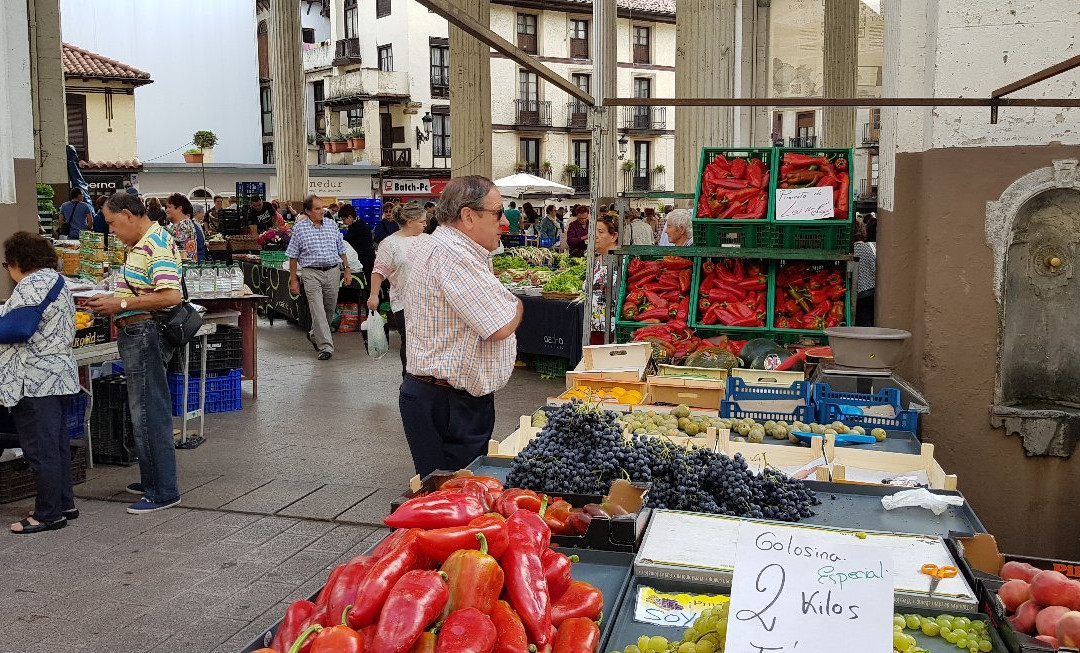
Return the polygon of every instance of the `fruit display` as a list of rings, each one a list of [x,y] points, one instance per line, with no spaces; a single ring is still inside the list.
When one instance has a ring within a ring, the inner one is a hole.
[[[756,476],[739,454],[733,458],[702,448],[677,446],[666,438],[643,435],[624,436],[624,427],[615,414],[573,401],[548,413],[548,425],[513,459],[506,485],[554,492],[606,494],[614,480],[621,478],[652,484],[645,503],[650,507],[790,521],[797,521],[813,514],[812,507],[819,502],[814,493],[801,482],[773,469]]]
[[[850,427],[839,421],[826,425],[796,421],[768,421],[761,423],[749,418],[736,419],[728,418],[721,418],[717,420],[718,428],[731,429],[736,441],[747,441],[753,443],[761,443],[768,437],[778,440],[788,439],[792,442],[799,442],[798,438],[791,433],[794,431],[824,435],[852,434],[867,435],[866,430],[860,426]],[[887,432],[880,428],[873,428],[870,433],[879,443],[887,438]]]
[[[635,411],[618,415],[618,421],[624,425],[625,433],[632,435],[642,435],[656,437],[695,437],[705,434],[707,429],[711,427],[718,428],[722,420],[716,417],[702,416],[691,416],[689,406],[681,405],[672,408],[667,414],[654,411]]]
[[[531,247],[517,247],[492,257],[493,268],[500,281],[509,288],[541,288],[545,291],[564,293],[580,293],[583,289],[585,274],[584,259],[571,257],[545,248]]]
[[[818,330],[843,325],[846,317],[846,300],[847,290],[844,264],[840,262],[819,263],[785,262],[778,265],[775,280],[776,287],[774,327],[780,329],[797,329]]]
[[[79,330],[91,327],[94,322],[94,315],[89,312],[78,310],[75,315],[76,329]]]
[[[836,156],[832,158],[822,155],[790,152],[783,154],[778,177],[778,188],[787,189],[814,187],[831,187],[833,191],[834,219],[847,220],[850,214],[850,189],[849,162],[845,156]]]
[[[626,646],[621,653],[723,653],[726,643],[727,626],[729,610],[729,603],[724,603],[716,607],[703,610],[684,632],[680,640],[668,641],[665,637],[643,635],[633,644]],[[620,653],[618,650],[610,653]]]
[[[991,652],[994,648],[991,632],[984,621],[977,619],[973,620],[963,616],[954,616],[943,614],[933,618],[915,614],[902,615],[897,613],[893,618],[893,653],[927,653],[927,649],[918,646],[916,638],[904,630],[918,632],[927,637],[940,637],[950,644],[955,645],[957,649],[970,651],[970,653]]]
[[[1032,636],[1056,649],[1061,646],[1080,647],[1080,583],[1057,571],[1042,570],[1025,563],[1011,561],[1005,563],[1001,571],[1001,577],[1007,581],[998,589],[997,595],[1009,615],[1008,621],[1016,631]]]
[[[672,321],[666,324],[651,325],[639,328],[632,333],[631,340],[635,342],[649,342],[652,346],[650,360],[657,364],[674,364],[698,367],[707,367],[729,369],[738,366],[740,362],[737,355],[747,341],[730,339],[727,335],[700,338],[684,323]]]
[[[770,172],[764,162],[757,158],[736,157],[729,160],[723,154],[719,154],[705,166],[702,173],[700,198],[698,203],[696,218],[736,219],[745,220],[766,218],[768,213]]]
[[[734,327],[765,327],[767,322],[768,268],[767,263],[757,259],[726,258],[715,260],[706,259],[702,264],[696,320],[699,325],[718,325]]]
[[[689,302],[692,279],[692,261],[686,258],[671,256],[666,256],[658,260],[646,260],[639,258],[631,258],[626,271],[626,290],[620,313],[622,320],[645,323],[678,323],[685,326],[689,318]]]
[[[574,399],[588,403],[592,402],[637,405],[643,401],[643,394],[637,390],[628,390],[619,386],[608,389],[591,387],[587,385],[576,385],[560,397],[564,399]]]

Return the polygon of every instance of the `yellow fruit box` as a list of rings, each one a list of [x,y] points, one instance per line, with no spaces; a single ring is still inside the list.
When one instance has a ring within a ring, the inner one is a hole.
[[[565,375],[567,389],[571,389],[579,383],[579,379],[588,378],[620,383],[627,382],[633,383],[642,381],[653,349],[649,343],[628,343],[623,344],[583,346],[582,357],[576,367]]]
[[[651,402],[647,389],[647,383],[640,381],[636,382],[624,381],[620,382],[607,380],[602,378],[579,377],[577,385],[572,387],[553,400],[560,403],[576,399],[588,403],[600,403],[610,409],[626,410],[630,407]]]

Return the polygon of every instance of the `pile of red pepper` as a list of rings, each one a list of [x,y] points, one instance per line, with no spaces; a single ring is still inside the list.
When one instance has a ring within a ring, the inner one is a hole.
[[[778,267],[776,281],[776,299],[774,328],[782,328],[821,330],[830,327],[841,326],[845,318],[845,298],[847,290],[843,264],[838,263],[818,264],[798,263],[783,263]]]
[[[549,547],[554,524],[574,529],[566,524],[575,513],[566,502],[556,499],[549,508],[547,498],[525,490],[503,490],[501,483],[490,476],[453,478],[435,491],[404,502],[384,523],[396,529],[372,551],[334,569],[315,603],[298,600],[289,607],[270,648],[258,653],[573,653],[595,653],[599,643],[598,619],[603,606],[602,592],[591,585],[571,579],[572,559]]]
[[[702,264],[697,311],[697,325],[719,325],[735,327],[765,327],[767,320],[767,282],[766,265],[761,261],[726,258],[717,260],[705,260]]]
[[[785,153],[779,171],[778,188],[833,187],[834,219],[847,219],[849,215],[850,181],[848,160],[842,156],[837,156],[831,159],[825,155],[811,155],[799,153]]]
[[[659,260],[630,259],[627,271],[626,294],[620,313],[623,320],[645,323],[664,323],[675,321],[685,324],[688,320],[690,291],[692,282],[692,262],[684,257],[666,256]]]
[[[763,219],[767,217],[769,180],[770,174],[767,166],[758,158],[747,159],[740,157],[729,160],[721,153],[705,166],[701,181],[701,193],[696,217],[701,218],[736,219]]]

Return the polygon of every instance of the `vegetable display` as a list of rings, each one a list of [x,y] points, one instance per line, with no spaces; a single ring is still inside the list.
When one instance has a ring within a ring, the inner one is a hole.
[[[709,259],[702,262],[697,311],[697,323],[704,326],[718,325],[734,327],[765,327],[768,319],[767,306],[768,285],[767,264],[757,259],[726,258],[713,261]]]
[[[780,329],[797,329],[818,330],[843,325],[845,320],[847,288],[843,263],[810,264],[803,262],[784,262],[777,267],[774,327]]]
[[[724,603],[716,607],[703,610],[684,632],[680,640],[670,641],[661,636],[641,635],[635,643],[625,647],[621,653],[723,653],[725,647],[729,610],[729,603]],[[618,650],[611,653],[620,653]]]
[[[833,191],[834,218],[846,220],[850,214],[850,184],[849,163],[845,156],[837,156],[831,159],[827,155],[822,155],[788,152],[783,155],[778,178],[778,188],[787,189],[814,187],[831,187]]]
[[[943,614],[934,618],[916,614],[903,615],[896,613],[893,618],[893,653],[926,653],[926,649],[919,646],[914,636],[903,631],[911,630],[919,633],[926,637],[939,637],[961,649],[973,653],[994,651],[994,644],[986,622],[979,619]]]
[[[692,279],[692,261],[683,257],[667,256],[657,260],[631,259],[626,270],[626,292],[620,312],[622,320],[643,323],[671,323],[685,327],[689,318],[689,302]]]
[[[595,388],[582,384],[578,384],[563,394],[560,398],[571,399],[577,399],[584,402],[617,403],[621,404],[636,405],[641,403],[643,399],[642,393],[637,390],[628,390],[619,386],[609,389]]]
[[[738,354],[746,342],[742,340],[731,340],[727,335],[715,336],[703,339],[695,335],[693,330],[683,324],[674,321],[666,324],[645,326],[635,330],[630,337],[634,342],[647,342],[652,345],[651,360],[658,364],[682,364],[693,366],[729,369],[738,365]],[[731,357],[723,356],[721,352],[727,352]]]
[[[696,437],[704,434],[709,427],[719,427],[722,422],[720,418],[701,415],[697,416],[691,416],[689,406],[681,405],[672,408],[668,414],[662,414],[653,410],[647,411],[636,411],[620,414],[618,419],[625,427],[627,433],[633,435],[642,435],[658,437]]]
[[[757,158],[736,157],[729,160],[722,153],[704,167],[701,180],[701,189],[696,218],[707,218],[751,220],[766,218],[768,213],[770,172],[764,162]]]

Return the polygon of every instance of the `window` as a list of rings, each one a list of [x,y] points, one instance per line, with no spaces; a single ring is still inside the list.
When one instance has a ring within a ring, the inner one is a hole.
[[[273,143],[264,143],[262,147],[262,160],[263,164],[275,164],[274,156]]]
[[[262,132],[263,136],[273,136],[272,106],[271,89],[268,85],[260,88],[260,104]]]
[[[569,120],[568,127],[575,128],[583,128],[587,127],[588,120],[587,116],[588,112],[587,105],[579,100],[573,98],[570,103]],[[591,93],[591,76],[588,74],[579,74],[571,74],[571,80],[573,84],[586,93]]]
[[[578,192],[589,192],[589,173],[591,157],[591,141],[587,140],[576,140],[572,142],[572,162],[578,168],[578,172],[570,177],[570,185]]]
[[[344,5],[344,38],[358,38],[358,15],[357,0],[345,0]]]
[[[517,46],[529,54],[538,54],[537,29],[538,17],[534,14],[519,13],[517,16]]]
[[[633,107],[632,118],[632,124],[627,126],[636,129],[647,129],[651,128],[651,120],[650,118],[652,107],[644,106]],[[641,98],[651,98],[651,78],[644,77],[642,78],[634,78],[634,97]]]
[[[589,59],[589,21],[582,19],[570,19],[570,54],[571,58]]]
[[[633,29],[633,63],[650,63],[650,27],[645,27],[635,26]]]
[[[359,128],[363,127],[363,111],[362,107],[347,110],[346,114],[347,118],[347,126],[351,129]]]
[[[391,13],[391,0],[376,0],[376,17],[379,18],[389,16]]]
[[[634,160],[635,168],[633,174],[633,190],[638,191],[645,191],[650,190],[649,185],[649,181],[651,169],[651,151],[650,142],[646,141],[634,141]]]
[[[268,51],[268,29],[266,21],[260,21],[257,26],[257,49],[258,75],[260,79],[270,79]]]
[[[325,99],[324,83],[323,79],[312,83],[312,92],[315,112],[314,116],[315,120],[315,130],[316,134],[324,134],[326,129],[326,118],[323,104]]]
[[[449,44],[439,42],[447,39],[432,39],[432,44],[430,50],[430,81],[432,97],[445,98],[449,97]]]
[[[450,123],[449,107],[437,107],[433,106],[431,110],[432,114],[432,140],[433,156],[445,158],[451,156]]]
[[[302,28],[302,42],[306,44],[315,44],[315,30],[312,28]]]
[[[74,94],[66,93],[68,143],[74,147],[80,159],[88,160],[88,135],[86,113],[86,96],[82,94]]]
[[[519,91],[520,99],[533,106],[538,99],[538,78],[536,73],[524,69],[519,71]]]
[[[540,162],[540,156],[539,152],[540,146],[540,140],[532,138],[524,138],[520,140],[519,161],[525,164],[525,171],[536,174],[539,170]]]
[[[378,59],[378,68],[382,71],[393,71],[393,56],[392,45],[385,45],[377,47]]]

